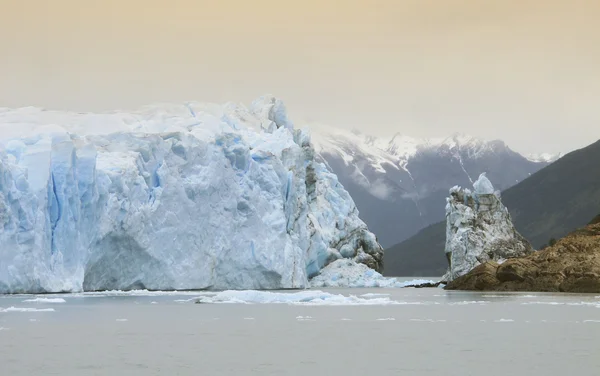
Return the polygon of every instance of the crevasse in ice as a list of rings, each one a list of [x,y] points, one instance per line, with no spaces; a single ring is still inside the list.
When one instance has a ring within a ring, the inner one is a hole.
[[[132,113],[84,114],[47,111],[34,108],[0,109],[0,293],[25,293],[119,289],[250,289],[301,288],[325,266],[336,259],[347,258],[381,270],[383,251],[360,218],[352,199],[325,165],[316,162],[308,133],[294,128],[281,101],[265,95],[248,108],[235,104],[217,105],[193,103],[147,107]]]

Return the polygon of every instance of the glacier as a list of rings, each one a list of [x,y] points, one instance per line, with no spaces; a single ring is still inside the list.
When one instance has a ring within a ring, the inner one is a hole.
[[[232,102],[224,105],[191,103],[148,106],[131,113],[119,112],[98,114],[49,111],[36,108],[0,109],[0,293],[31,293],[145,289],[151,290],[304,288],[325,266],[338,259],[350,259],[376,270],[382,270],[383,250],[362,220],[352,199],[327,166],[317,161],[308,131],[294,128],[282,101],[271,96],[263,96],[247,107]]]

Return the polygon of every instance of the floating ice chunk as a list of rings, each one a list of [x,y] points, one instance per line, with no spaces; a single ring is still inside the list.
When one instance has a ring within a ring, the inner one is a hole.
[[[200,292],[196,291],[164,291],[134,290],[122,291],[124,290],[107,290],[109,291],[104,291],[88,292],[67,294],[63,296],[70,297],[104,297],[125,296],[142,297],[165,296],[198,296]]]
[[[127,319],[116,319],[117,322],[126,322],[129,320]]]
[[[580,306],[599,307],[600,309],[600,302],[589,302],[585,301],[579,302],[563,302],[541,301],[531,301],[529,302],[524,302],[520,304],[523,305],[542,305],[565,306]]]
[[[429,284],[433,284],[437,283],[432,280],[420,279],[415,279],[411,280],[402,282],[397,282],[395,286],[393,287],[411,287]]]
[[[583,323],[600,323],[600,320],[583,320]]]
[[[360,295],[362,297],[368,298],[379,297],[383,297],[388,296],[391,294],[379,293],[368,293]]]
[[[496,322],[514,322],[514,320],[512,319],[502,319],[504,318],[497,320],[493,321]]]
[[[254,320],[256,319],[251,317],[248,317],[244,318],[244,320]]]
[[[200,298],[196,297],[195,298],[185,299],[180,299],[174,300],[174,302],[181,303],[186,303],[198,300]]]
[[[28,299],[23,301],[23,302],[34,303],[48,303],[52,304],[59,303],[66,303],[66,300],[62,298],[35,298],[33,299]]]
[[[227,303],[250,304],[279,304],[302,305],[336,305],[340,306],[347,305],[384,305],[405,304],[386,298],[382,298],[366,299],[351,295],[347,296],[339,294],[334,294],[317,290],[309,290],[291,293],[287,293],[263,291],[247,290],[245,291],[225,291],[214,294],[201,297],[196,301],[199,303]]]
[[[4,309],[0,308],[0,313],[5,312],[3,313],[14,312],[52,312],[56,311],[52,308],[44,308],[40,309],[36,308],[28,308],[16,307],[12,306]]]
[[[379,318],[375,321],[395,321],[395,318]]]
[[[317,321],[311,316],[297,316],[296,319],[298,321]]]
[[[530,302],[525,302],[520,304],[523,305],[565,305],[565,303],[561,302],[552,302],[536,301],[532,301]]]

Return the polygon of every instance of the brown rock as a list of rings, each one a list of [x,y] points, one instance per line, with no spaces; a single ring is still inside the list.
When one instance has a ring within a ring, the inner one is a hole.
[[[446,288],[452,290],[456,289],[467,290],[486,290],[488,286],[494,286],[500,284],[496,276],[498,264],[492,261],[483,264],[479,265],[465,275],[459,277],[449,282]]]
[[[600,223],[595,223],[581,229],[577,230],[560,240],[554,245],[525,257],[510,259],[499,265],[494,262],[488,262],[477,267],[465,275],[449,283],[445,289],[458,290],[519,291],[575,292],[580,293],[600,293]]]

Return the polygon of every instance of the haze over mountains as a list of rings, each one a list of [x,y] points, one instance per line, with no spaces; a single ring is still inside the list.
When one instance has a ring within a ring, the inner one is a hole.
[[[502,201],[510,212],[516,229],[538,249],[544,246],[553,238],[558,239],[573,230],[583,226],[600,211],[600,170],[597,165],[600,160],[600,140],[587,147],[571,152],[520,183],[502,192]],[[385,274],[390,275],[442,275],[448,266],[444,255],[444,248],[446,232],[446,221],[431,225],[414,236],[385,250]],[[487,175],[494,183],[498,178],[491,172]]]
[[[360,216],[377,236],[379,241],[385,248],[403,241],[429,225],[444,219],[444,206],[448,188],[455,185],[470,186],[482,172],[488,172],[497,188],[503,190],[521,181],[547,165],[560,156],[547,154],[526,157],[512,150],[501,140],[485,141],[465,134],[454,134],[448,137],[432,139],[419,139],[397,134],[390,138],[373,137],[356,131],[351,131],[322,126],[312,126],[311,137],[316,150],[336,174],[355,202],[360,212]]]

